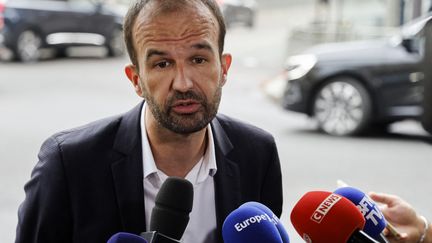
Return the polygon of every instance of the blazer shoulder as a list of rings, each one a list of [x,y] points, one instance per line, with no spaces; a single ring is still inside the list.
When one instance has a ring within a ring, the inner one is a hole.
[[[52,142],[54,141],[61,147],[71,145],[78,145],[84,148],[88,145],[95,144],[102,141],[106,141],[107,137],[111,137],[116,135],[117,129],[119,125],[123,115],[117,115],[115,116],[109,117],[92,122],[78,127],[73,128],[58,132],[54,134],[47,139],[44,144],[50,141]]]
[[[218,114],[216,118],[228,136],[233,137],[231,136],[239,137],[243,137],[246,139],[254,139],[263,140],[274,143],[274,137],[268,132],[263,129],[253,125],[228,116],[222,114]]]

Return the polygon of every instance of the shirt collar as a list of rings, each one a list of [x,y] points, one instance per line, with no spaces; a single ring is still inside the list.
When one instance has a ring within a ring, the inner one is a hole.
[[[215,152],[215,148],[212,130],[210,124],[208,124],[207,129],[207,135],[208,141],[206,150],[203,157],[188,174],[186,178],[194,184],[198,184],[202,182],[209,176],[213,177],[216,173],[217,169]],[[159,180],[162,184],[168,176],[157,168],[149,142],[146,129],[145,122],[145,113],[147,109],[147,104],[145,101],[141,112],[140,120],[142,140],[143,170],[144,179],[147,179],[153,175],[159,177]]]

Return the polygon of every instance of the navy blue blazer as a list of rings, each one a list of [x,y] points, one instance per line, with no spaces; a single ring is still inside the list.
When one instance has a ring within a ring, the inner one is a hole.
[[[129,232],[137,234],[146,230],[144,204],[142,154],[141,144],[140,119],[142,103],[125,114],[94,122],[87,125],[55,134],[44,142],[38,156],[39,160],[32,172],[31,178],[24,188],[27,195],[18,212],[19,219],[16,234],[16,243],[40,242],[44,243],[93,242],[105,242],[116,232]],[[273,137],[263,130],[240,122],[223,115],[218,115],[211,123],[215,143],[217,172],[214,178],[218,237],[222,243],[221,232],[222,224],[227,215],[243,203],[249,201],[258,201],[268,206],[278,217],[282,213],[282,185],[280,165],[277,149]]]

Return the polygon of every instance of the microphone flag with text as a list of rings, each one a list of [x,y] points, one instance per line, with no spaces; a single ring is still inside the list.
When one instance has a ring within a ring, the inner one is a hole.
[[[168,177],[164,182],[156,196],[155,201],[155,205],[152,211],[150,222],[150,232],[144,232],[140,235],[149,242],[147,243],[179,243],[189,222],[189,215],[192,210],[193,202],[193,185],[188,180],[178,177]]]
[[[333,192],[346,198],[352,202],[358,209],[362,214],[366,221],[363,231],[373,238],[381,242],[388,242],[381,234],[387,225],[386,219],[374,201],[368,197],[365,193],[354,187],[347,186],[345,187],[340,187]]]
[[[287,232],[285,228],[278,217],[266,206],[265,205],[258,202],[251,201],[243,204],[241,207],[247,206],[251,206],[259,209],[269,216],[276,227],[282,239],[282,242],[285,243],[289,243],[289,237]]]
[[[322,191],[312,191],[307,193],[297,202],[292,211],[290,216],[292,224],[301,237],[307,242],[320,243],[379,243],[362,231],[365,224],[365,219],[362,214],[352,202],[342,196],[330,192]]]
[[[244,204],[230,213],[225,220],[222,227],[222,234],[224,243],[246,243],[255,242],[278,243],[284,243],[278,229],[275,224],[274,219],[262,210],[256,207],[256,205],[253,206]]]

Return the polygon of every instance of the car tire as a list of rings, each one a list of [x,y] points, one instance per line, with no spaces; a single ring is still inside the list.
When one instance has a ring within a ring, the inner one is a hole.
[[[125,51],[125,47],[123,39],[123,31],[120,29],[115,29],[111,35],[110,39],[109,39],[107,44],[108,56],[113,57],[115,57],[123,55]]]
[[[375,134],[381,135],[388,134],[390,129],[390,127],[393,122],[392,121],[388,121],[386,122],[379,122],[373,123],[368,126],[367,133],[373,135],[371,134],[377,135]]]
[[[364,131],[368,126],[371,120],[372,102],[369,93],[359,81],[350,77],[338,77],[327,82],[319,88],[313,100],[313,117],[317,120],[319,129],[328,134],[340,136],[357,135]]]
[[[60,47],[56,49],[55,52],[55,57],[58,58],[64,58],[68,57],[68,52],[66,47]]]
[[[14,51],[15,58],[20,61],[25,62],[34,62],[40,59],[40,49],[42,45],[42,40],[39,34],[32,30],[25,30],[19,34],[16,45]]]

